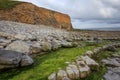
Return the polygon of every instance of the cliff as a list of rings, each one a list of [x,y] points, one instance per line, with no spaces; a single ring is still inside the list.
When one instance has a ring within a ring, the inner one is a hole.
[[[14,21],[17,22],[25,23],[29,24],[42,25],[52,26],[56,28],[65,29],[69,30],[72,29],[72,26],[70,18],[67,14],[64,14],[54,11],[39,7],[36,6],[31,3],[22,2],[18,4],[17,5],[10,9],[1,9],[0,12],[0,20]]]

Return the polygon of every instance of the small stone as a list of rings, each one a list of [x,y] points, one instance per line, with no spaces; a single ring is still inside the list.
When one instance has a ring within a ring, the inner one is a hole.
[[[94,55],[93,54],[93,52],[92,51],[88,51],[84,54],[88,56]]]
[[[97,53],[101,51],[102,49],[102,47],[98,47],[94,49],[93,52],[93,53]]]
[[[65,62],[66,64],[70,64],[70,62]]]

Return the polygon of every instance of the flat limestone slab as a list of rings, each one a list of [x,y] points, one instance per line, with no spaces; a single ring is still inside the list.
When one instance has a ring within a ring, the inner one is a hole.
[[[88,66],[89,66],[91,70],[98,70],[99,66],[99,64],[89,57],[87,56],[82,56],[81,59],[82,57],[83,61],[85,61]]]

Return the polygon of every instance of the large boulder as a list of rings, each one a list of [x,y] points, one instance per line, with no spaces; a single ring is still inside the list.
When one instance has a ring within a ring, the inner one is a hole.
[[[23,53],[29,53],[30,51],[30,46],[26,43],[23,41],[15,41],[13,42],[6,47],[5,49],[7,50],[11,50]]]
[[[13,68],[15,67],[26,66],[33,64],[33,62],[32,58],[27,55],[26,54],[14,51],[6,50],[0,50],[0,69]]]

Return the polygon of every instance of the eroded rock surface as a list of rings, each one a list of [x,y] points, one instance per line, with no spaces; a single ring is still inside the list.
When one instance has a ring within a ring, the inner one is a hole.
[[[30,46],[26,43],[22,41],[14,41],[14,42],[8,45],[5,49],[7,50],[11,50],[23,53],[29,53],[30,49]]]
[[[102,63],[106,65],[108,70],[107,73],[105,73],[104,78],[105,78],[105,80],[120,80],[120,55],[119,55],[120,52],[114,54],[112,58],[107,58],[107,59],[102,60]],[[117,54],[115,55],[115,54]],[[116,56],[116,55],[118,55]]]
[[[33,62],[32,58],[27,55],[26,54],[14,51],[6,50],[0,50],[0,69],[13,68],[15,67],[26,66],[33,64]]]
[[[35,6],[34,4],[25,2],[21,2],[21,3],[17,5],[11,9],[7,10],[0,10],[0,16],[1,14],[0,19],[0,20],[4,20],[18,22],[30,24],[43,25],[51,26],[56,28],[65,29],[69,30],[72,29],[72,26],[70,17],[66,14],[65,14],[58,12],[47,9],[40,7]]]
[[[105,80],[120,80],[120,67],[110,68],[112,67],[108,68],[108,70],[106,74],[104,76]]]

